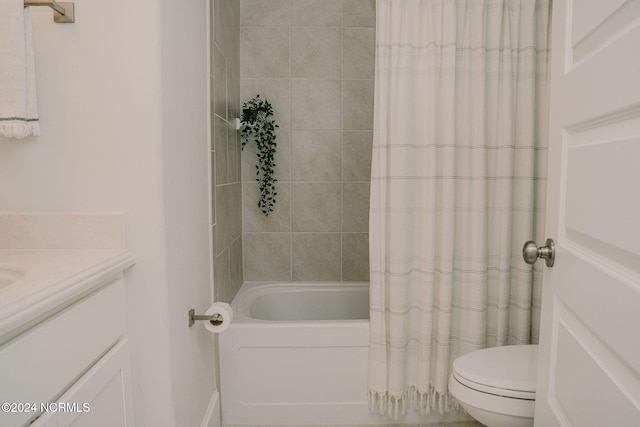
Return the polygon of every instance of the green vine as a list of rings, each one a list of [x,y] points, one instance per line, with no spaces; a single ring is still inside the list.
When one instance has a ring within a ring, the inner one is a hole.
[[[276,150],[276,141],[275,129],[279,127],[271,117],[273,116],[273,109],[270,103],[256,94],[256,97],[244,103],[242,109],[242,117],[241,144],[243,149],[248,142],[252,139],[254,140],[258,149],[258,163],[256,166],[256,181],[259,182],[260,197],[258,201],[258,206],[266,217],[273,211],[273,207],[276,201],[275,197],[277,194],[275,190],[275,185],[274,170],[275,166],[274,157]]]

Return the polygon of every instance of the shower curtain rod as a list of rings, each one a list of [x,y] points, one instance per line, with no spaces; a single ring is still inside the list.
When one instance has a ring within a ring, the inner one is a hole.
[[[57,2],[54,0],[24,0],[24,7],[33,6],[46,6],[51,8],[54,12],[54,21],[57,23],[75,23],[74,2]]]

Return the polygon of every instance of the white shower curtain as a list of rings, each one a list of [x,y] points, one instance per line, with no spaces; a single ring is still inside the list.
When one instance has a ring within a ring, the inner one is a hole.
[[[543,241],[546,179],[550,0],[377,0],[377,18],[374,132],[370,217],[371,311],[369,366],[369,397],[372,410],[394,417],[403,414],[410,405],[423,412],[449,410],[447,384],[453,359],[467,352],[486,347],[537,342],[540,304],[541,266],[529,267],[521,259],[521,248],[526,240]]]

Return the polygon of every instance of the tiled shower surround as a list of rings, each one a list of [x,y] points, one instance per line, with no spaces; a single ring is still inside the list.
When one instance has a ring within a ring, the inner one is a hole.
[[[242,103],[258,94],[272,103],[278,124],[276,161],[277,199],[274,211],[266,218],[257,207],[258,185],[255,180],[255,147],[248,145],[242,153],[242,220],[244,281],[337,281],[368,280],[368,218],[373,115],[373,88],[375,32],[375,0],[240,0],[240,98]],[[237,154],[228,151],[227,160]],[[235,234],[240,225],[233,224]],[[233,175],[228,168],[226,177]],[[235,195],[235,188],[228,191]]]

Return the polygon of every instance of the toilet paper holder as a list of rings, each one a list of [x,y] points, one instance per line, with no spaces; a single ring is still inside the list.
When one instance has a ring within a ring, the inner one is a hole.
[[[190,309],[188,313],[189,323],[189,327],[193,326],[196,320],[209,321],[212,325],[217,326],[221,325],[224,320],[222,315],[218,313],[211,315],[196,315],[194,309]]]

